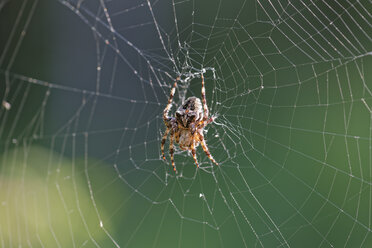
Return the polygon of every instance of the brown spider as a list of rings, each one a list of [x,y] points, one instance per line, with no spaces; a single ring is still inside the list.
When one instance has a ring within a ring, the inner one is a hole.
[[[204,78],[201,74],[202,84],[201,92],[202,98],[202,104],[200,99],[194,96],[187,98],[185,102],[177,109],[175,117],[168,116],[168,114],[172,105],[172,101],[177,85],[177,81],[181,79],[178,77],[175,82],[171,91],[168,103],[163,113],[163,118],[166,128],[165,132],[162,138],[161,144],[161,148],[163,159],[166,160],[164,153],[164,145],[167,139],[168,134],[170,131],[170,140],[169,149],[172,165],[175,172],[177,172],[174,161],[174,151],[173,144],[174,140],[182,150],[191,150],[196,166],[199,167],[199,165],[196,156],[196,151],[195,149],[200,143],[204,151],[210,160],[217,165],[217,163],[210,153],[204,138],[203,131],[206,126],[214,121],[215,117],[209,117],[205,93]]]

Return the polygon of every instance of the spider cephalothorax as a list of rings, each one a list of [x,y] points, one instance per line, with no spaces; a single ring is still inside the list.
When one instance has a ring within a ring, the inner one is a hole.
[[[163,113],[163,118],[166,128],[166,130],[162,138],[161,147],[163,158],[165,161],[164,147],[167,137],[170,131],[170,149],[169,147],[171,161],[174,171],[176,171],[174,160],[174,151],[173,144],[174,140],[182,150],[190,150],[194,159],[196,165],[199,167],[196,155],[196,151],[195,149],[200,143],[204,151],[210,160],[217,165],[218,165],[210,153],[204,138],[203,130],[210,123],[214,121],[214,117],[208,117],[208,108],[206,102],[204,82],[204,78],[201,74],[202,82],[202,88],[201,93],[202,97],[202,101],[198,98],[193,96],[186,99],[186,101],[178,108],[174,117],[167,116],[172,105],[172,101],[179,78],[178,77],[171,91],[168,103]]]

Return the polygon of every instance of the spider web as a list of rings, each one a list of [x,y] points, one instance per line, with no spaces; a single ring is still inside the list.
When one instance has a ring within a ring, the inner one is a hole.
[[[0,243],[2,247],[306,247],[368,247],[372,245],[371,225],[372,199],[372,141],[371,6],[369,1],[223,1],[121,1],[117,0],[83,1],[4,1],[0,2],[0,93],[2,105],[0,112]],[[196,169],[191,155],[176,148],[175,159],[178,174],[174,173],[168,161],[161,160],[160,143],[164,128],[162,114],[175,78],[181,76],[171,113],[189,96],[201,97],[201,73],[205,76],[207,101],[210,114],[218,116],[216,121],[206,127],[205,137],[211,153],[221,166],[213,165],[199,146],[196,153],[201,167]]]

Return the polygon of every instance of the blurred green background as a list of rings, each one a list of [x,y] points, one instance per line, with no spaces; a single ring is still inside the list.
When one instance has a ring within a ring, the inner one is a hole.
[[[314,2],[208,1],[164,1],[126,2],[117,0],[107,1],[40,1],[4,1],[0,3],[0,94],[2,105],[0,113],[0,243],[2,247],[296,247],[368,247],[372,245],[371,227],[372,171],[372,92],[370,18],[364,2]],[[209,125],[205,136],[211,153],[222,166],[214,167],[199,147],[197,155],[202,167],[197,170],[189,154],[177,150],[175,157],[178,174],[174,174],[170,164],[161,160],[160,143],[164,127],[162,116],[174,78],[181,77],[175,99],[175,105],[179,105],[186,96],[200,96],[200,70],[205,69],[207,99],[211,114],[218,116],[216,122]]]

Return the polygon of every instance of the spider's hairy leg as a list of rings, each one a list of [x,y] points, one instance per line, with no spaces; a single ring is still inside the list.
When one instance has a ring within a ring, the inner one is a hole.
[[[206,127],[207,125],[213,122],[214,122],[214,121],[216,118],[216,116],[213,116],[211,117],[207,120],[203,120],[198,123],[197,127],[198,129]]]
[[[208,117],[208,109],[206,101],[206,97],[205,88],[204,78],[203,74],[201,74],[202,84],[201,92],[203,107],[204,113],[203,120],[206,120]]]
[[[174,137],[174,133],[172,132],[170,136],[170,140],[169,149],[171,159],[171,163],[173,167],[173,169],[177,174],[177,172],[174,161],[174,148],[173,143]]]
[[[212,162],[218,166],[219,165],[216,161],[211,154],[207,145],[203,136],[201,135],[199,135],[201,145],[204,151],[207,156]]]
[[[199,166],[196,155],[195,144],[195,140],[191,145],[191,152],[194,160],[197,167],[199,167]]]
[[[164,147],[168,134],[170,130],[169,128],[166,128],[165,132],[162,138],[161,145],[161,150],[163,159],[166,160],[164,152]]]
[[[174,84],[171,90],[169,100],[168,98],[168,103],[165,109],[164,110],[163,115],[163,119],[166,124],[168,123],[168,118],[169,118],[168,114],[172,105],[172,101],[174,96],[177,85],[177,81],[179,80],[179,76],[174,83]]]
[[[190,123],[189,127],[190,129],[191,135],[194,135],[196,131],[196,126],[198,126],[194,124],[196,123]]]
[[[204,125],[205,126],[213,122],[214,122],[214,121],[216,118],[216,116],[213,116],[211,117],[207,120],[206,121]]]

